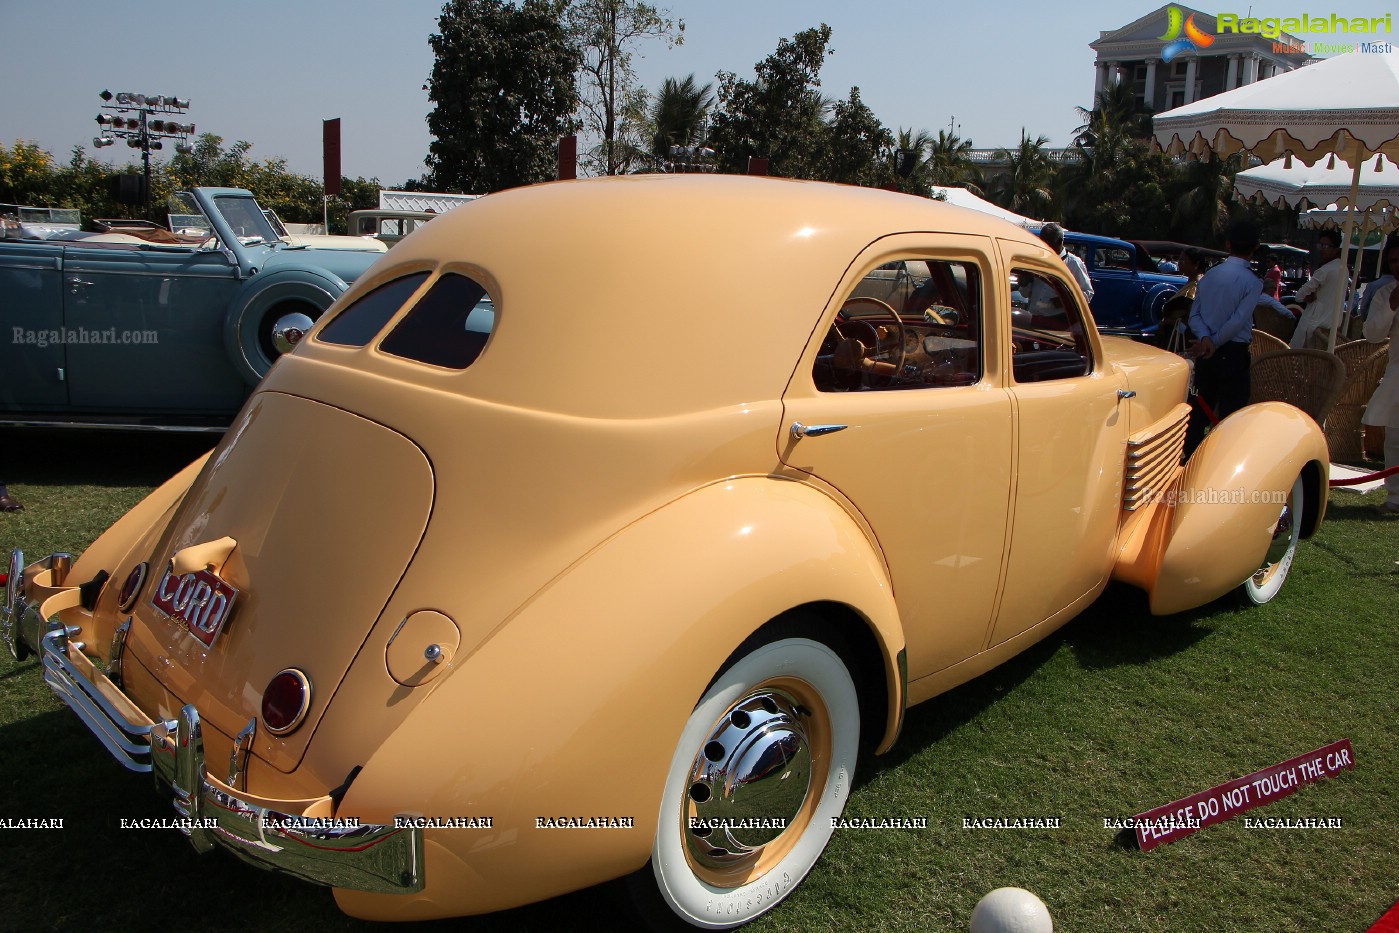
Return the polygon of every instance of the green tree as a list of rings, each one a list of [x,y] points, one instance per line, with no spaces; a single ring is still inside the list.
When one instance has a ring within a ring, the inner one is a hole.
[[[858,87],[852,87],[848,98],[833,105],[827,144],[819,178],[827,181],[870,186],[882,185],[890,180],[888,155],[894,144],[894,137],[862,101]]]
[[[564,11],[564,19],[569,36],[581,53],[579,100],[583,126],[601,141],[588,162],[598,174],[614,175],[623,173],[645,150],[644,142],[637,135],[644,112],[632,65],[635,45],[646,39],[662,40],[670,47],[683,43],[684,22],[669,19],[669,11],[637,0],[571,0]]]
[[[683,79],[666,78],[655,98],[650,115],[651,127],[650,153],[659,162],[668,161],[671,146],[694,147],[703,145],[707,141],[709,116],[714,104],[713,84],[699,85],[692,74]]]
[[[829,129],[823,119],[824,102],[819,93],[819,72],[830,51],[831,28],[824,24],[798,33],[791,39],[781,39],[775,52],[756,65],[754,80],[741,80],[732,72],[719,71],[719,109],[712,121],[711,137],[722,172],[745,172],[749,158],[754,156],[768,158],[770,174],[806,178],[818,176]]]
[[[963,186],[980,188],[970,184],[973,178],[973,164],[970,158],[970,153],[974,146],[973,141],[969,138],[964,139],[954,131],[939,130],[936,139],[930,139],[928,145],[930,174],[933,179],[932,184],[944,186]]]
[[[931,158],[932,136],[926,131],[900,128],[891,155],[891,166],[894,186],[903,193],[929,196],[931,187],[936,184]]]
[[[1222,160],[1211,153],[1208,158],[1189,162],[1177,169],[1175,183],[1170,186],[1168,198],[1172,206],[1172,229],[1175,236],[1187,242],[1204,244],[1218,242],[1227,228],[1234,213],[1239,209],[1233,198],[1233,179],[1243,164],[1238,155]]]
[[[1013,152],[1003,149],[996,151],[997,161],[1007,164],[1007,171],[993,178],[990,184],[990,199],[1002,207],[1025,216],[1043,218],[1050,215],[1053,201],[1052,184],[1054,168],[1045,150],[1049,140],[1043,135],[1032,138],[1023,127],[1019,144]]]
[[[428,39],[436,58],[426,89],[434,106],[427,119],[433,138],[427,159],[427,182],[437,189],[481,193],[547,180],[556,174],[556,149],[559,138],[574,131],[573,116],[578,104],[575,76],[581,64],[581,55],[560,24],[557,7],[545,0],[525,0],[517,7],[500,0],[448,0],[439,19],[439,31]]]
[[[21,204],[33,204],[37,206],[67,206],[48,203],[47,199],[51,192],[55,174],[53,156],[33,142],[17,139],[12,148],[0,147],[0,200]]]

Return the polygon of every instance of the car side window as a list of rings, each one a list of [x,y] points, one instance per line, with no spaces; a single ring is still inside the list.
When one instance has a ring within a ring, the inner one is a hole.
[[[1013,325],[1012,368],[1015,381],[1021,383],[1070,378],[1089,374],[1092,370],[1092,355],[1081,310],[1073,297],[1073,291],[1064,280],[1045,271],[1016,267],[1012,272]]]
[[[1134,267],[1133,255],[1130,251],[1119,248],[1109,248],[1105,250],[1106,258],[1106,267],[1131,271]]]
[[[982,275],[976,262],[909,258],[887,262],[867,273],[848,294],[820,346],[812,375],[816,387],[822,392],[836,392],[965,386],[976,384],[983,374]]]
[[[362,296],[338,313],[322,330],[318,338],[322,342],[353,347],[364,347],[399,310],[428,277],[429,273],[419,272],[391,281]]]
[[[483,285],[464,275],[450,272],[441,275],[390,332],[378,347],[385,353],[449,369],[466,369],[480,355],[494,329],[496,317],[493,301]]]

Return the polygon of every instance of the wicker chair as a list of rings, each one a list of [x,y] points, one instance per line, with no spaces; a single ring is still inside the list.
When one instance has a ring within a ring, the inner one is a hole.
[[[1364,408],[1373,394],[1388,363],[1389,355],[1389,342],[1371,343],[1362,340],[1352,342],[1337,348],[1336,355],[1345,364],[1348,374],[1339,397],[1324,426],[1332,458],[1343,461],[1355,461],[1363,458],[1361,419]]]
[[[1334,354],[1310,349],[1295,350],[1287,349],[1264,354],[1253,361],[1250,372],[1252,384],[1250,402],[1279,401],[1290,403],[1308,414],[1319,424],[1323,424],[1341,392],[1346,378],[1345,366]]]
[[[1250,346],[1251,357],[1255,360],[1263,354],[1289,349],[1286,341],[1267,332],[1255,330],[1252,335]]]
[[[1284,343],[1289,341],[1296,327],[1296,320],[1287,318],[1279,313],[1270,305],[1260,304],[1255,308],[1254,317],[1254,330],[1255,334],[1261,331],[1280,338]],[[1297,306],[1291,306],[1296,314],[1300,315],[1300,311]]]

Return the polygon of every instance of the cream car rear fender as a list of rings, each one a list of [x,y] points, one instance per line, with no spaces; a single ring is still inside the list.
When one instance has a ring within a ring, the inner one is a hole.
[[[504,909],[616,878],[642,867],[651,854],[665,777],[687,717],[727,659],[756,629],[795,606],[816,603],[854,610],[825,616],[865,626],[878,643],[890,700],[889,721],[872,726],[888,740],[902,711],[903,685],[897,671],[903,638],[882,562],[852,518],[821,492],[795,481],[759,477],[728,480],[696,490],[632,524],[569,567],[468,655],[452,661],[455,668],[381,745],[349,788],[338,814],[382,821],[406,812],[432,817],[491,817],[490,829],[427,831],[426,889],[420,894],[387,896],[337,890],[337,901],[351,915],[372,919],[419,919]],[[626,818],[630,828],[572,829],[538,827],[537,820],[560,817]]]
[[[1220,423],[1193,454],[1175,489],[1151,507],[1154,514],[1140,516],[1123,554],[1138,546],[1133,567],[1120,567],[1118,576],[1147,589],[1153,614],[1170,614],[1203,605],[1235,588],[1262,564],[1283,502],[1298,476],[1303,476],[1305,496],[1300,535],[1308,538],[1319,526],[1325,511],[1329,456],[1323,432],[1310,417],[1288,404],[1269,402],[1248,406]]]
[[[131,569],[144,557],[133,553],[139,546],[153,542],[165,528],[174,512],[208,459],[207,452],[154,490],[97,538],[73,564],[66,581],[70,585],[80,585],[88,582],[104,569],[110,576],[103,588],[98,607],[111,606],[114,612],[116,597]],[[104,618],[76,606],[59,614],[65,625],[82,625],[82,634],[73,636],[101,651],[104,656],[111,641],[114,615]]]

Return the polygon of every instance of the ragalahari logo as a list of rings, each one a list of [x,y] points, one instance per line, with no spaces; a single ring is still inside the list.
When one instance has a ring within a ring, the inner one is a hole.
[[[1193,12],[1187,19],[1181,9],[1173,5],[1168,7],[1169,23],[1167,32],[1158,38],[1166,43],[1162,56],[1164,62],[1169,62],[1183,52],[1194,50],[1199,51],[1213,44],[1215,37],[1204,32],[1195,25]]]

